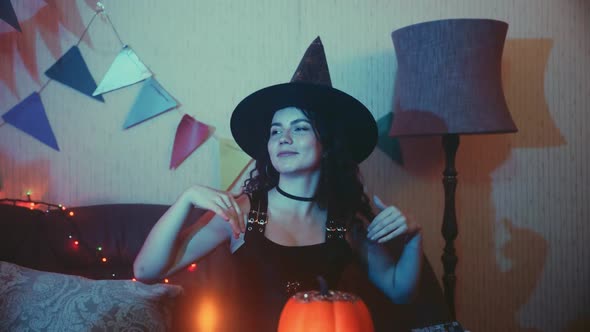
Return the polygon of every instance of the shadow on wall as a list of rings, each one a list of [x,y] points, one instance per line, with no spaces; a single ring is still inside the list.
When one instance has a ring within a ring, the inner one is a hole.
[[[26,74],[15,72],[15,57],[19,57],[31,78],[39,85],[46,79],[41,79],[37,61],[39,55],[36,47],[38,36],[42,39],[46,47],[55,59],[60,58],[67,49],[62,49],[62,37],[60,33],[60,26],[78,37],[83,34],[85,26],[78,7],[74,2],[73,6],[71,1],[56,0],[58,1],[47,1],[47,4],[34,1],[13,1],[14,9],[18,17],[22,32],[11,29],[0,33],[0,79],[17,99],[21,99],[17,91],[17,76]],[[96,1],[86,0],[91,9],[96,6]],[[89,37],[85,37],[85,42],[91,44]],[[85,10],[92,10],[87,8],[81,8]],[[26,13],[29,17],[23,17]]]
[[[458,285],[456,294],[458,318],[466,327],[476,331],[541,331],[534,328],[521,327],[519,312],[529,301],[537,286],[548,256],[548,241],[534,231],[516,226],[521,223],[514,220],[504,219],[498,223],[492,193],[493,186],[492,174],[509,159],[513,148],[545,148],[567,144],[553,120],[545,101],[544,78],[552,41],[547,39],[506,40],[502,65],[504,91],[511,114],[519,130],[517,134],[462,136],[456,160],[459,181],[456,198],[459,228],[459,235],[455,243],[458,250],[459,262],[457,267]],[[364,173],[375,173],[368,184],[372,188],[394,188],[382,190],[392,192],[415,191],[411,188],[425,181],[433,184],[426,189],[440,188],[430,196],[443,195],[441,180],[444,166],[444,158],[440,136],[399,139],[403,161],[403,171],[389,160],[375,153],[363,167]],[[404,200],[407,210],[419,211],[425,207],[424,197],[411,192]],[[439,216],[437,223],[442,219],[442,207],[434,203],[429,205],[433,210],[430,215]],[[501,248],[495,245],[500,226],[507,236]],[[508,267],[498,264],[498,255],[510,263]],[[574,321],[571,328],[578,332],[577,326],[586,323]],[[393,100],[393,90],[384,92],[389,100]],[[372,109],[374,114],[380,112]]]
[[[395,85],[395,78],[397,71],[397,62],[392,44],[390,51],[371,54],[363,57],[359,57],[349,61],[329,63],[331,75],[341,77],[338,81],[351,82],[349,86],[342,86],[335,83],[334,88],[343,89],[364,103],[371,111],[377,121],[390,114],[393,108]],[[444,154],[441,147],[441,138],[437,136],[424,136],[422,137],[413,137],[391,138],[394,143],[384,144],[392,151],[383,151],[389,158],[374,160],[376,153],[371,157],[368,163],[362,164],[361,168],[366,170],[364,174],[390,168],[389,162],[393,160],[397,166],[404,165],[404,171],[416,176],[439,180],[442,172]],[[386,177],[379,177],[379,183],[374,183],[379,188],[383,186],[382,180]],[[403,181],[404,179],[397,178],[392,180],[399,186],[398,181]],[[372,184],[367,183],[368,187],[375,188]],[[392,174],[384,175],[391,179]],[[367,167],[370,162],[371,170]],[[388,126],[386,133],[390,132]],[[375,163],[380,165],[373,167]]]
[[[519,130],[517,134],[510,136],[510,143],[512,147],[541,148],[559,146],[567,143],[556,126],[552,118],[546,102],[544,86],[545,74],[549,55],[553,45],[553,41],[549,39],[511,39],[506,42],[503,56],[502,73],[504,92],[512,116]]]
[[[461,285],[458,290],[459,315],[467,326],[475,330],[538,331],[537,329],[521,327],[518,317],[519,311],[529,300],[536,288],[548,255],[548,242],[539,234],[528,229],[517,227],[519,221],[504,219],[498,224],[492,194],[493,185],[491,174],[505,163],[514,148],[544,148],[566,144],[565,140],[555,125],[545,101],[544,86],[544,74],[552,44],[551,39],[508,40],[505,45],[502,68],[504,91],[511,114],[519,130],[516,134],[502,135],[464,136],[457,157],[459,179],[457,209],[462,215],[459,220],[463,236],[459,236],[460,250],[458,270]],[[496,243],[496,234],[503,229],[507,235],[505,243],[499,249]],[[502,268],[498,263],[498,255],[510,264],[507,268]]]

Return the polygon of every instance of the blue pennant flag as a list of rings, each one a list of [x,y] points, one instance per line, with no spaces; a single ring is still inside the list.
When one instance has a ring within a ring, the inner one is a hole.
[[[128,114],[124,124],[124,130],[146,120],[160,114],[177,106],[176,100],[165,90],[161,86],[156,80],[150,77],[144,81],[144,83],[133,105],[131,110]]]
[[[377,121],[378,133],[378,140],[377,147],[382,151],[387,154],[390,158],[399,164],[403,166],[403,160],[401,151],[401,147],[397,138],[389,137],[388,133],[389,133],[393,118],[393,114],[394,113],[390,112],[381,118]]]
[[[34,92],[25,99],[15,106],[2,116],[5,122],[8,123],[30,135],[47,145],[58,151],[59,149],[57,142],[50,125],[40,96],[37,92]]]
[[[104,102],[102,95],[92,96],[92,94],[97,86],[77,46],[73,46],[52,66],[44,73],[50,78],[60,82],[86,95],[102,102]]]
[[[3,20],[14,28],[20,32],[22,32],[20,25],[19,25],[17,17],[13,8],[10,0],[0,0],[0,19]]]

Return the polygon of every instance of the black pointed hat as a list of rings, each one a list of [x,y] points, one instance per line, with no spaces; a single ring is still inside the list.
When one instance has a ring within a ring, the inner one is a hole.
[[[275,111],[288,107],[295,107],[315,113],[324,119],[326,124],[331,127],[331,132],[343,141],[353,159],[359,163],[368,157],[375,147],[377,140],[377,128],[375,120],[370,112],[360,101],[344,92],[332,87],[323,46],[318,36],[309,46],[302,59],[290,82],[266,87],[251,94],[241,101],[233,111],[230,123],[232,134],[238,145],[249,155],[256,160],[267,154],[267,143],[269,134],[270,122]]]

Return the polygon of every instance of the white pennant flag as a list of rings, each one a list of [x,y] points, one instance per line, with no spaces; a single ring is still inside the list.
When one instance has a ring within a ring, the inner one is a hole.
[[[93,96],[99,95],[108,92],[127,86],[134,84],[152,76],[151,72],[141,61],[136,54],[127,44],[119,53],[97,88],[93,93]]]

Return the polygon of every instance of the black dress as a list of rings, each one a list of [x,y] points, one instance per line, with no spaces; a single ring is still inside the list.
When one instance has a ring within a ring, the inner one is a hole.
[[[345,268],[352,260],[352,251],[344,236],[346,231],[343,225],[331,219],[329,214],[326,223],[326,235],[325,242],[319,244],[302,246],[284,246],[269,240],[265,235],[265,227],[267,223],[267,192],[254,194],[251,198],[251,210],[249,214],[244,244],[239,247],[232,256],[236,265],[240,282],[234,299],[238,306],[234,316],[241,332],[255,332],[276,331],[281,311],[290,296],[300,291],[319,289],[318,276],[322,276],[328,283],[329,289],[336,289],[340,278]]]

